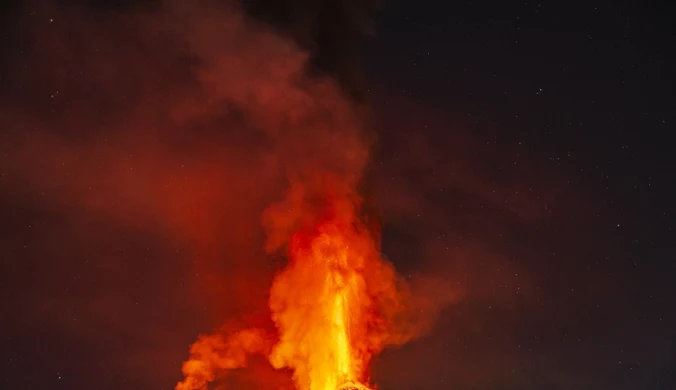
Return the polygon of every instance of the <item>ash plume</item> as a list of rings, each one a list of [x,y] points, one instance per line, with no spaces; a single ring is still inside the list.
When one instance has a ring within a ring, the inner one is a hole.
[[[166,339],[181,340],[185,349],[187,334],[219,328],[224,321],[239,322],[269,331],[272,327],[265,308],[269,284],[281,264],[275,262],[294,231],[321,217],[322,205],[339,198],[338,208],[354,210],[373,228],[373,218],[364,217],[372,200],[363,189],[373,140],[368,110],[353,89],[358,84],[338,67],[329,70],[331,55],[312,46],[315,38],[336,32],[322,32],[324,9],[293,39],[264,22],[251,19],[235,3],[175,2],[156,7],[91,14],[81,7],[34,4],[23,7],[16,22],[31,26],[9,49],[8,83],[0,101],[1,142],[4,161],[1,194],[13,213],[7,220],[20,221],[24,209],[36,210],[42,231],[33,238],[39,250],[20,255],[37,264],[53,257],[66,270],[96,261],[101,270],[96,273],[99,280],[88,294],[64,292],[33,307],[19,307],[25,317],[49,322],[56,331],[98,346],[104,345],[94,330],[114,323],[120,334],[144,340],[122,356],[111,350],[109,358],[116,370],[144,370],[148,381],[167,381],[167,363],[156,357],[167,351]],[[379,348],[404,342],[422,334],[440,308],[458,298],[456,290],[423,298],[396,277],[401,303],[384,314],[392,326]],[[45,268],[36,267],[35,283],[54,282]],[[139,301],[141,295],[150,311],[126,307],[125,300]],[[344,15],[363,15],[358,6],[346,1]],[[156,332],[179,313],[181,323]],[[119,282],[127,282],[130,292],[115,294]],[[63,313],[77,311],[77,322]],[[142,318],[131,324],[119,318]],[[269,373],[273,387],[279,378]],[[240,367],[240,360],[223,368]]]

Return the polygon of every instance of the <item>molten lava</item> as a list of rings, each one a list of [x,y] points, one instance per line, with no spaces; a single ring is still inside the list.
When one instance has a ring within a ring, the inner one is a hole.
[[[310,226],[302,227],[292,235],[288,243],[289,263],[275,278],[271,288],[269,304],[274,322],[278,330],[277,342],[273,345],[269,342],[272,338],[257,330],[248,330],[234,334],[225,340],[219,336],[204,336],[192,346],[191,359],[182,366],[186,378],[176,386],[176,390],[189,390],[204,389],[228,370],[244,367],[247,353],[264,354],[275,369],[289,368],[293,371],[294,381],[298,390],[368,389],[368,367],[372,356],[388,344],[390,317],[399,309],[400,303],[395,272],[390,264],[381,258],[376,243],[371,234],[356,216],[352,205],[338,207],[339,201],[326,209]]]
[[[297,386],[303,390],[334,390],[348,386],[365,386],[365,372],[370,356],[367,338],[374,308],[367,287],[366,264],[373,255],[373,246],[365,232],[358,232],[347,221],[329,220],[322,222],[309,232],[298,232],[292,238],[290,245],[290,264],[275,280],[271,292],[270,306],[281,337],[270,356],[270,361],[275,368],[288,367],[294,369]]]

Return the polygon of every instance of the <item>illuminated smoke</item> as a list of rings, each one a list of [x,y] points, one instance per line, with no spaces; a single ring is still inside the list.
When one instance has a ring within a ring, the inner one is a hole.
[[[260,348],[262,341],[240,343],[240,335],[204,336],[193,346],[191,357],[182,367],[186,378],[176,386],[177,390],[201,390],[228,371],[245,365],[245,353],[266,354],[274,368],[291,368],[298,390],[335,390],[348,387],[367,388],[370,358],[390,344],[403,343],[421,331],[407,315],[411,303],[405,283],[397,276],[392,266],[380,256],[377,238],[361,218],[363,199],[357,191],[368,160],[368,145],[365,138],[364,119],[359,109],[332,80],[306,77],[302,71],[302,62],[271,62],[266,72],[260,73],[260,63],[250,64],[248,78],[256,81],[227,92],[236,94],[237,101],[245,101],[244,107],[253,108],[263,114],[255,119],[275,140],[288,184],[285,196],[265,210],[262,221],[267,233],[266,251],[273,253],[283,249],[290,263],[274,278],[270,291],[269,305],[278,340],[270,351]],[[209,79],[222,78],[239,58],[223,57],[209,73]]]
[[[112,20],[90,21],[73,9],[49,12],[60,23],[37,25],[35,34],[43,37],[29,54],[31,66],[17,72],[17,89],[49,97],[49,109],[20,104],[20,100],[3,102],[4,144],[14,145],[3,183],[20,196],[36,197],[49,192],[44,208],[60,210],[74,222],[98,219],[135,231],[151,231],[184,249],[198,272],[187,274],[215,319],[232,319],[267,302],[274,328],[224,327],[195,341],[183,369],[185,378],[176,389],[201,389],[219,382],[229,371],[246,367],[249,354],[265,356],[273,367],[291,369],[297,390],[335,390],[342,387],[369,387],[369,360],[387,346],[403,343],[425,331],[438,308],[412,292],[380,252],[377,227],[364,217],[367,200],[360,190],[369,161],[371,132],[368,126],[368,110],[353,100],[334,78],[308,74],[309,53],[265,25],[250,20],[233,5],[176,2],[158,11],[108,16]],[[283,254],[287,265],[272,277],[267,256]],[[188,293],[188,287],[175,285],[170,290]],[[449,302],[454,294],[446,294],[441,300]],[[262,224],[266,239],[258,239]]]

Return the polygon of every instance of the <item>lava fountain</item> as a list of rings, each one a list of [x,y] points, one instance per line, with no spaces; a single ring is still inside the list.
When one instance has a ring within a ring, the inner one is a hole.
[[[270,290],[269,306],[278,331],[276,338],[259,329],[245,329],[224,339],[219,335],[201,337],[192,347],[190,359],[183,366],[185,379],[176,386],[176,390],[206,389],[208,384],[216,379],[217,374],[245,366],[248,354],[264,354],[275,369],[287,368],[292,369],[297,390],[367,389],[371,387],[368,381],[368,368],[372,356],[397,339],[391,325],[393,315],[400,310],[402,290],[392,266],[381,258],[376,241],[367,227],[361,222],[353,203],[342,199],[325,199],[320,215],[309,224],[300,228],[292,234],[287,245],[289,262],[285,268],[276,275]]]
[[[378,315],[378,301],[383,292],[378,290],[385,284],[394,285],[394,274],[388,266],[379,259],[374,243],[368,231],[349,215],[342,215],[329,208],[323,218],[310,228],[296,232],[292,237],[289,245],[290,263],[275,279],[270,296],[270,306],[274,321],[280,333],[280,341],[273,348],[269,357],[273,366],[277,368],[288,367],[294,370],[295,380],[299,389],[308,390],[333,390],[350,387],[367,387],[367,369],[371,356],[379,347],[378,331],[383,324]]]

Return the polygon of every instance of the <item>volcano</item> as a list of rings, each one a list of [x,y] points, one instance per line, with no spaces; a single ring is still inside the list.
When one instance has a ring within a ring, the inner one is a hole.
[[[274,369],[291,371],[296,390],[370,390],[369,371],[371,358],[388,346],[406,342],[418,333],[418,325],[411,321],[413,308],[408,285],[381,252],[377,210],[368,190],[369,157],[372,147],[372,131],[362,101],[346,91],[345,80],[325,72],[319,75],[308,72],[319,59],[310,53],[294,55],[291,67],[286,60],[278,65],[266,63],[259,75],[256,67],[246,67],[246,75],[254,82],[232,91],[249,111],[260,112],[259,116],[251,115],[252,122],[261,127],[276,145],[276,153],[286,173],[286,188],[281,196],[263,211],[262,224],[267,234],[265,249],[269,255],[283,255],[288,262],[273,278],[268,293],[268,307],[274,331],[257,328],[220,330],[200,337],[191,348],[190,358],[183,364],[184,379],[176,385],[176,390],[201,390],[220,380],[231,371],[244,368],[250,355],[263,356]],[[210,72],[210,78],[220,79],[222,72],[232,67],[233,58],[221,58]],[[264,49],[275,48],[283,41],[292,53],[303,52],[304,48],[275,37],[275,44]]]
[[[334,193],[330,191],[319,216],[309,216],[306,226],[301,226],[292,234],[286,247],[289,261],[286,267],[277,274],[270,289],[269,309],[279,334],[270,335],[259,329],[245,329],[232,335],[204,336],[193,345],[191,358],[183,366],[185,379],[176,386],[176,390],[206,389],[208,384],[227,371],[245,366],[248,354],[264,354],[275,369],[291,369],[296,387],[303,390],[360,390],[372,388],[368,381],[368,370],[371,357],[389,344],[397,343],[402,335],[394,328],[394,317],[403,310],[403,286],[390,263],[383,259],[371,234],[358,217],[358,206],[352,200],[330,196]]]

